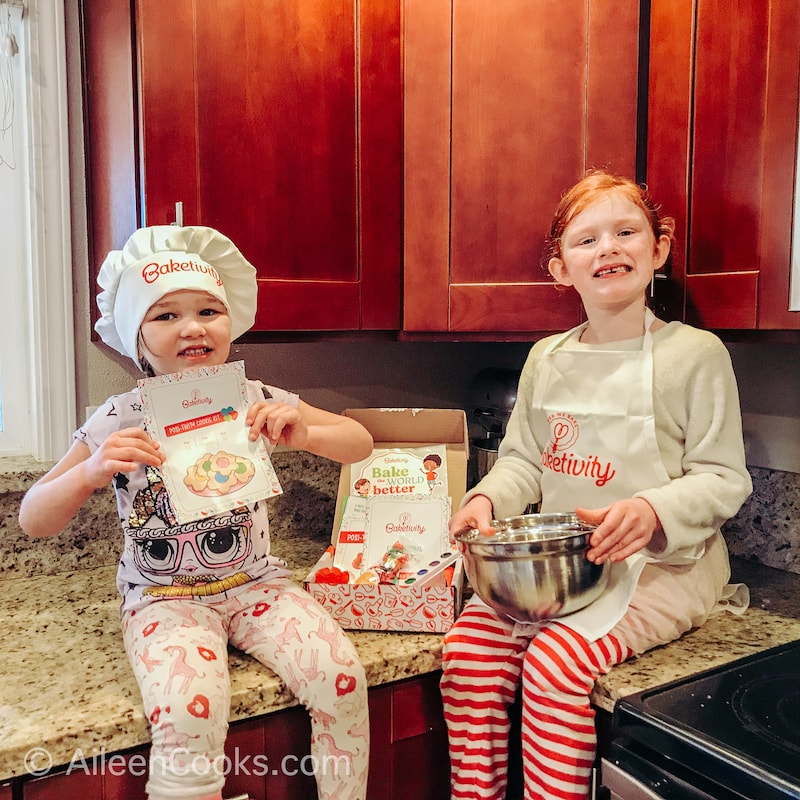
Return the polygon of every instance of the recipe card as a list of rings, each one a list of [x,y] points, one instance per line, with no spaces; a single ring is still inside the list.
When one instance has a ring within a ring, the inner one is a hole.
[[[450,515],[450,503],[448,498],[434,496],[403,501],[389,498],[368,498],[366,506],[366,534],[361,565],[368,571],[391,573],[391,582],[398,582],[410,577],[449,550],[448,522]]]
[[[350,582],[354,582],[362,570],[363,549],[366,536],[366,520],[367,498],[352,495],[344,498],[341,520],[336,536],[333,566],[340,569],[348,574]]]
[[[262,436],[254,442],[249,440],[245,417],[249,403],[243,361],[138,380],[144,408],[145,429],[160,445],[165,458],[160,470],[178,521],[183,523],[215,515],[281,494],[281,489]]]

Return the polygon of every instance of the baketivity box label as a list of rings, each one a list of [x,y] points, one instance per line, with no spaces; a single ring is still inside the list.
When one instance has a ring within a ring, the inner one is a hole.
[[[350,494],[365,497],[448,497],[446,449],[445,444],[434,444],[419,448],[376,448],[368,458],[352,464],[350,468],[351,481]]]

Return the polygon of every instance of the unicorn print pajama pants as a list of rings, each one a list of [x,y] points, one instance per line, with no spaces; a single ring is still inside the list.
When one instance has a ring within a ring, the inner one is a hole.
[[[125,646],[138,683],[151,729],[152,744],[148,792],[151,799],[172,798],[198,799],[219,797],[224,782],[223,757],[231,696],[227,652],[229,643],[276,672],[310,713],[312,730],[311,753],[320,799],[359,800],[365,799],[369,754],[369,733],[366,677],[354,647],[339,626],[313,598],[288,579],[258,580],[236,595],[211,603],[184,598],[155,601],[143,608],[123,613],[122,623]]]

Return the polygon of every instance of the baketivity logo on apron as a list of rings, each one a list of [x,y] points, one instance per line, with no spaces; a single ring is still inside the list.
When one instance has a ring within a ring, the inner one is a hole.
[[[564,412],[549,414],[548,421],[550,432],[550,440],[541,457],[541,465],[546,469],[569,476],[590,478],[594,480],[596,486],[601,487],[610,481],[616,473],[610,461],[603,462],[596,455],[580,456],[570,451],[579,439],[579,425],[575,418]]]

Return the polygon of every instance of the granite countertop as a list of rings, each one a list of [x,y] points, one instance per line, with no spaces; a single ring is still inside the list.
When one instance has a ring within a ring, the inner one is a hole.
[[[150,741],[138,691],[125,654],[118,622],[119,599],[115,586],[115,567],[101,567],[49,576],[4,581],[1,608],[3,656],[0,675],[0,780],[26,774],[25,755],[33,748],[45,748],[55,765],[69,763],[78,748],[87,757],[97,753],[118,751]],[[350,632],[372,686],[434,671],[441,666],[441,635]],[[276,675],[245,654],[231,649],[229,660],[232,686],[231,720],[240,720],[296,705],[296,701]],[[307,570],[295,570],[292,576],[301,581]]]
[[[36,766],[49,756],[53,767],[71,762],[78,750],[84,758],[147,744],[149,738],[138,690],[121,643],[115,577],[120,539],[112,493],[98,493],[63,534],[48,540],[29,540],[15,524],[21,493],[48,465],[10,464],[0,465],[0,588],[0,646],[4,655],[0,665],[0,780],[27,774],[25,755],[41,747]],[[618,698],[800,638],[800,575],[735,557],[732,561],[734,580],[745,582],[751,589],[751,607],[741,616],[722,612],[679,640],[616,667],[597,683],[592,699],[598,707],[610,712]],[[293,577],[301,582],[329,543],[339,466],[318,457],[292,453],[277,456],[284,493],[270,511],[272,550],[293,568]],[[442,634],[348,632],[363,662],[370,687],[425,674],[441,669]],[[231,721],[237,721],[287,708],[297,703],[277,676],[251,658],[232,649],[230,656],[232,690]]]
[[[45,748],[56,765],[69,763],[79,748],[85,757],[102,752],[111,753],[148,742],[148,733],[137,689],[122,646],[117,617],[118,599],[114,584],[115,566],[4,581],[0,610],[4,656],[0,670],[0,779],[26,774],[25,756],[33,748]],[[724,612],[680,640],[619,666],[598,682],[593,699],[598,706],[610,711],[621,696],[718,665],[800,637],[800,576],[736,559],[735,575],[751,587],[752,605],[742,617]],[[442,635],[349,632],[362,660],[371,686],[439,670],[441,663]],[[249,657],[232,650],[230,657],[232,688],[231,720],[240,720],[292,706],[296,702],[276,676]],[[299,581],[306,575],[307,564],[292,573]]]

